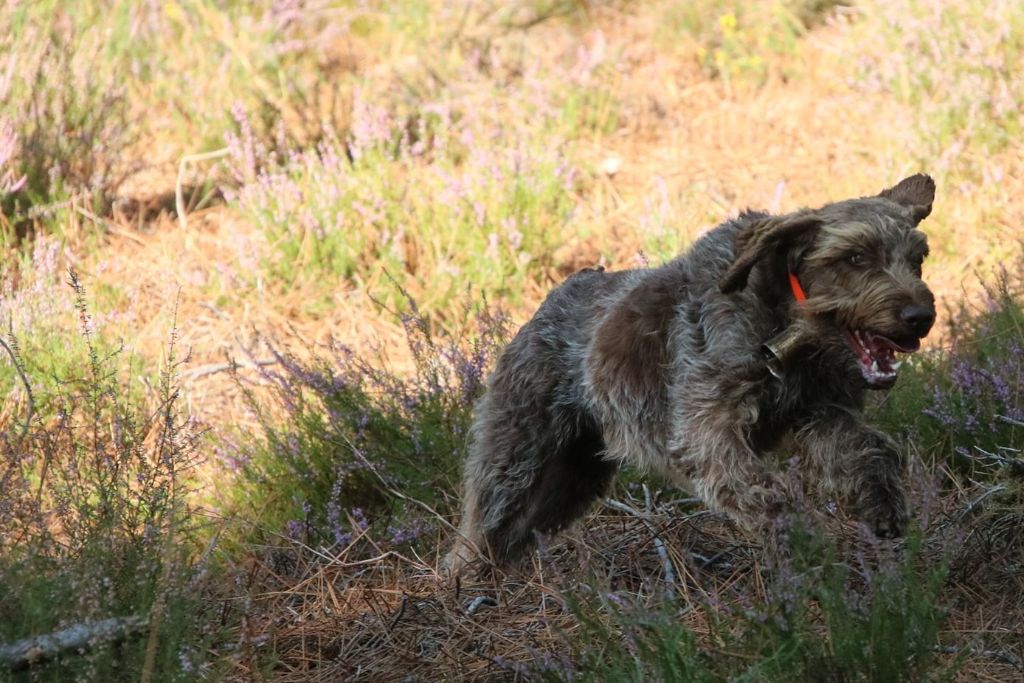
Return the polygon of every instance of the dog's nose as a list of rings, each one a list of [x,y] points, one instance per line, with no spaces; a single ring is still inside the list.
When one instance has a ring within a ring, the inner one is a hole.
[[[935,318],[935,312],[929,307],[921,305],[913,304],[904,307],[901,311],[900,316],[903,322],[907,323],[919,337],[924,336],[930,330]]]

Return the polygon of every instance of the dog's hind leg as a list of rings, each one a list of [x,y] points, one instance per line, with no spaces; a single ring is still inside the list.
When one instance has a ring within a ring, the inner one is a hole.
[[[605,446],[584,382],[583,358],[593,320],[598,316],[601,297],[623,283],[622,278],[591,270],[571,277],[551,295],[505,349],[489,379],[487,392],[476,407],[464,477],[464,510],[460,540],[453,554],[455,568],[483,552],[500,565],[510,564],[531,547],[536,532],[554,531],[570,524],[605,490],[618,465],[603,458]]]
[[[564,413],[555,419],[570,427],[563,432],[556,447],[549,453],[524,499],[524,513],[510,529],[509,539],[529,538],[532,543],[533,531],[553,532],[563,529],[585,513],[592,503],[605,492],[618,469],[618,462],[604,459],[605,447],[599,431],[589,420],[576,418]]]
[[[463,518],[460,530],[462,536],[452,553],[449,565],[454,572],[475,557],[474,546],[501,567],[513,563],[533,546],[535,532],[550,532],[563,528],[579,517],[607,487],[617,469],[617,463],[602,460],[604,445],[595,426],[573,408],[550,407],[540,402],[527,411],[522,402],[488,396],[481,403],[466,468]]]

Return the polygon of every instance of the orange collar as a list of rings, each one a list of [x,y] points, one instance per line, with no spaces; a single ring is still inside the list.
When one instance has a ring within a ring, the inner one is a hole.
[[[790,271],[788,275],[792,292],[797,302],[802,303],[807,299],[806,295],[795,274]]]

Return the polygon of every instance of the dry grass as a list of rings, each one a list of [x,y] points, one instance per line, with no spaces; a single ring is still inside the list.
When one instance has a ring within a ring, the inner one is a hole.
[[[565,536],[553,541],[519,571],[482,580],[464,579],[454,582],[438,572],[438,558],[409,556],[379,548],[367,537],[357,538],[341,550],[326,553],[290,543],[261,553],[247,572],[247,591],[256,596],[244,628],[230,678],[254,680],[258,652],[275,652],[274,681],[532,680],[581,654],[572,644],[583,625],[568,600],[614,594],[647,609],[659,610],[671,593],[679,597],[675,614],[713,657],[735,657],[711,622],[725,613],[739,614],[764,601],[774,571],[759,548],[718,515],[696,510],[687,501],[656,501],[648,508],[641,499],[612,500]],[[1011,681],[1019,677],[1024,656],[1020,630],[1024,606],[1017,597],[1024,586],[1022,575],[1004,562],[1024,545],[1021,520],[980,513],[982,522],[963,524],[967,500],[951,494],[937,502],[924,537],[925,549],[915,560],[924,568],[948,561],[951,569],[939,598],[953,607],[940,633],[939,657],[949,664],[960,657],[957,681]],[[868,566],[899,554],[900,545],[869,543],[851,522],[833,518],[824,522],[842,541],[841,561]],[[968,534],[960,547],[951,546],[951,538]],[[855,583],[847,587],[852,593],[865,589]]]
[[[661,576],[662,564],[653,547],[653,537],[642,519],[613,511],[591,516],[583,528],[554,544],[520,572],[483,581],[461,580],[455,583],[437,572],[437,558],[410,558],[382,551],[361,561],[349,555],[375,554],[358,540],[330,560],[295,547],[283,550],[271,563],[261,563],[253,576],[254,586],[265,598],[250,635],[281,655],[280,680],[463,680],[480,681],[513,679],[517,668],[536,661],[544,653],[567,651],[567,639],[580,625],[565,601],[566,591],[586,579],[588,566],[604,577],[606,589],[656,600],[670,588]],[[673,514],[669,505],[650,516],[681,576],[683,590],[709,595],[741,583],[754,584],[755,556],[746,542],[736,537],[722,519],[703,513]],[[699,632],[702,616],[698,610],[686,618]],[[286,571],[274,573],[273,566],[286,565]]]

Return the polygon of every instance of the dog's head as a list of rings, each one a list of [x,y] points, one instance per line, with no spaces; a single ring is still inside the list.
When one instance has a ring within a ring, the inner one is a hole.
[[[818,209],[758,219],[737,234],[734,261],[719,283],[723,293],[744,289],[754,267],[761,269],[759,283],[792,289],[795,297],[801,288],[807,297],[797,306],[820,334],[832,340],[842,339],[869,388],[885,389],[895,382],[899,365],[895,354],[915,352],[935,321],[934,297],[921,278],[922,263],[928,252],[927,239],[916,227],[931,211],[936,186],[930,177],[918,173],[875,196],[837,202]],[[790,283],[790,273],[798,284]]]

